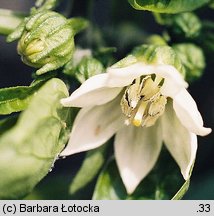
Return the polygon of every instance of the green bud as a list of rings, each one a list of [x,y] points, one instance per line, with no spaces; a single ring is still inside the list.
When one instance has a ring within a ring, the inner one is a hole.
[[[85,27],[86,22],[81,19],[67,19],[63,16],[58,13],[51,11],[41,11],[30,16],[29,18],[25,19],[24,24],[22,22],[20,25],[13,33],[8,36],[8,43],[19,38],[18,47],[18,52],[21,56],[23,62],[28,65],[36,68],[40,68],[35,72],[39,75],[47,72],[53,70],[57,69],[67,63],[72,57],[74,50],[74,35],[81,29]]]
[[[104,68],[101,62],[99,61],[95,58],[91,56],[91,54],[90,50],[77,50],[74,55],[73,60],[71,61],[64,67],[63,72],[68,75],[74,77],[81,83],[82,83],[88,79],[93,76],[104,72]]]
[[[142,62],[148,65],[170,65],[174,67],[184,76],[185,76],[185,70],[179,58],[176,53],[170,46],[164,45],[142,45],[135,48],[132,53],[125,58],[115,64],[115,67],[124,67],[138,62]]]
[[[185,39],[190,39],[190,40],[194,39],[198,37],[200,33],[202,28],[202,24],[200,19],[199,18],[195,13],[191,12],[185,12],[187,13],[171,14],[166,14],[154,13],[154,14],[156,21],[157,22],[161,25],[163,25],[167,26],[168,30],[169,30],[170,36],[175,37],[176,41],[179,40],[183,41]]]
[[[186,70],[186,79],[188,82],[192,82],[198,79],[203,75],[203,71],[205,67],[205,60],[204,55],[202,49],[199,47],[193,44],[189,43],[184,43],[182,44],[178,44],[173,46],[173,48],[176,52]]]
[[[162,37],[158,35],[151,35],[151,36],[146,39],[148,40],[146,40],[148,44],[157,45],[167,45],[167,44],[163,37]]]
[[[193,13],[187,12],[189,13],[183,13],[175,15],[172,18],[171,29],[172,33],[183,38],[192,39],[197,37],[200,33],[202,25],[200,19]]]

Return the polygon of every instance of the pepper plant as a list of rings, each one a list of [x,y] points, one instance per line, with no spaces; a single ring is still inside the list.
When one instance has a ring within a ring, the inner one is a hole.
[[[31,67],[32,81],[28,86],[13,86],[0,89],[0,174],[0,199],[171,199],[181,199],[188,190],[197,155],[198,143],[197,136],[205,136],[211,133],[211,128],[205,127],[197,104],[188,90],[189,86],[201,80],[214,50],[213,20],[204,21],[200,16],[204,10],[212,10],[213,0],[200,0],[188,1],[182,0],[156,1],[130,0],[106,1],[107,9],[97,1],[37,0],[27,13],[0,8],[0,34],[4,35],[5,43],[17,42],[17,54],[23,63]],[[72,166],[65,164],[63,175],[55,172],[55,164],[68,160],[76,153],[81,165],[72,170]],[[155,23],[156,27],[161,29],[158,33],[147,25],[142,24],[147,19]],[[123,7],[125,8],[121,20],[117,21]],[[145,14],[145,20],[139,21],[137,17]],[[129,23],[122,22],[123,17],[128,16]],[[97,12],[99,20],[94,19]]]

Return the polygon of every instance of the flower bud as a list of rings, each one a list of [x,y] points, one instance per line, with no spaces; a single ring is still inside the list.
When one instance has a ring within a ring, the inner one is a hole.
[[[171,16],[172,21],[171,25],[169,31],[170,29],[171,34],[178,40],[191,39],[197,38],[201,32],[202,24],[199,18],[196,14],[188,12],[186,13],[177,14],[172,17]]]
[[[74,77],[81,83],[85,82],[85,81],[91,77],[104,72],[104,67],[102,63],[97,59],[92,56],[92,53],[90,49],[83,49],[77,48],[74,53],[72,61],[69,61],[65,66],[63,69],[63,73],[64,73],[69,76]]]
[[[21,56],[23,62],[28,65],[40,69],[35,72],[39,75],[58,68],[62,66],[68,62],[72,57],[74,49],[74,36],[76,32],[85,27],[85,21],[78,19],[67,19],[63,16],[58,13],[51,11],[43,11],[34,14],[25,20],[25,23],[21,25],[8,38],[9,42],[19,38],[20,37],[17,48],[18,52]]]
[[[202,76],[206,65],[205,62],[205,58],[202,49],[194,44],[188,43],[180,43],[182,44],[177,44],[173,46],[173,48],[179,57],[186,71],[186,79],[188,82],[192,82],[198,80]]]

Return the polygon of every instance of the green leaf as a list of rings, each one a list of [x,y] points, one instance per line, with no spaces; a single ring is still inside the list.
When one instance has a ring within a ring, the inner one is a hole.
[[[0,115],[5,115],[10,114],[14,112],[18,112],[26,109],[33,96],[36,92],[46,81],[52,77],[53,77],[54,74],[48,74],[38,78],[29,86],[21,86],[6,88],[0,89]]]
[[[126,191],[118,172],[117,167],[115,161],[110,161],[107,166],[101,173],[98,178],[94,192],[93,197],[94,200],[109,200],[126,199],[128,195],[127,196]]]
[[[1,175],[0,182],[0,199],[19,199],[23,197],[32,190],[35,185],[48,173],[59,154],[64,147],[67,136],[66,122],[68,115],[68,108],[63,108],[60,103],[60,99],[68,96],[68,92],[66,86],[61,80],[53,78],[46,83],[37,93],[33,98],[27,109],[21,114],[15,126],[3,134],[0,138],[0,151],[2,156],[0,158],[0,171]]]
[[[181,199],[185,193],[189,186],[189,182],[184,182],[179,169],[177,165],[171,157],[170,157],[168,152],[164,148],[156,165],[147,177],[142,181],[133,194],[129,195],[127,194],[121,178],[118,171],[116,164],[114,160],[110,161],[106,168],[102,172],[99,177],[94,192],[93,199],[100,200],[116,200],[121,199],[123,200],[132,199],[136,200],[141,199],[163,200],[167,199]]]
[[[128,0],[132,7],[133,7],[138,10],[146,10],[154,12],[163,13],[178,13],[183,12],[192,11],[210,2],[210,0]]]
[[[185,68],[186,72],[186,77],[185,77],[188,82],[192,82],[200,78],[203,74],[203,72],[205,68],[205,58],[203,52],[201,48],[193,44],[189,43],[184,43],[182,44],[178,44],[173,46],[173,48],[176,52],[182,63]]]
[[[94,179],[100,170],[103,165],[105,161],[106,152],[108,145],[106,144],[96,149],[89,151],[86,155],[82,165],[75,177],[74,177],[70,186],[69,192],[70,194],[74,194],[85,187],[87,185]]]

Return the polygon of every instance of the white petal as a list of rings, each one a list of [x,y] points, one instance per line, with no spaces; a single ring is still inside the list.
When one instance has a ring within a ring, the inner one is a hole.
[[[169,151],[179,166],[181,170],[181,172],[185,180],[189,179],[191,168],[193,164],[196,156],[197,146],[197,136],[194,134],[188,131],[180,122],[175,113],[171,104],[172,103],[168,103],[165,112],[162,117],[162,123],[163,139],[166,146]]]
[[[108,84],[109,86],[114,87],[121,87],[126,86],[132,83],[133,80],[140,76],[145,75],[155,74],[161,77],[165,78],[164,84],[161,90],[163,94],[164,95],[168,96],[172,96],[176,94],[182,88],[186,88],[188,85],[184,80],[180,73],[172,66],[170,65],[146,65],[142,63],[136,63],[127,67],[121,68],[110,67],[107,71],[109,75]]]
[[[120,92],[122,88],[109,88],[107,84],[108,75],[106,73],[104,74],[100,74],[92,77],[85,81],[77,90],[72,93],[70,97],[61,100],[62,105],[68,107],[72,106],[73,107],[84,107],[88,106],[101,105],[110,101],[116,97]]]
[[[87,108],[82,108],[78,114],[75,120],[73,127],[68,144],[60,155],[64,156],[84,151],[96,148],[105,143],[110,137],[114,135],[117,130],[121,128],[124,124],[124,120],[119,103],[118,98],[104,105]]]
[[[154,126],[147,128],[139,128],[132,126],[128,126],[122,129],[116,134],[115,143],[115,155],[119,170],[121,176],[127,191],[129,194],[133,193],[136,188],[141,181],[151,170],[156,162],[160,152],[162,144],[160,125],[157,122]]]
[[[77,90],[73,92],[71,96],[67,98],[61,100],[61,102],[64,106],[83,107],[97,105],[101,105],[110,101],[118,95],[124,86],[131,84],[135,78],[143,75],[156,74],[161,77],[165,78],[164,84],[161,90],[162,94],[168,96],[173,97],[182,88],[187,87],[187,84],[184,80],[180,74],[173,66],[167,65],[146,65],[142,63],[136,63],[127,67],[119,68],[111,67],[107,69],[107,73],[97,75],[92,77],[83,83]]]
[[[212,129],[203,127],[203,121],[201,115],[198,110],[197,106],[194,100],[188,92],[188,91],[184,89],[173,98],[173,106],[177,116],[182,124],[190,131],[198,135],[204,136],[210,133]]]

